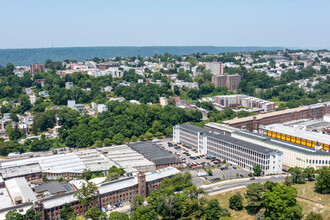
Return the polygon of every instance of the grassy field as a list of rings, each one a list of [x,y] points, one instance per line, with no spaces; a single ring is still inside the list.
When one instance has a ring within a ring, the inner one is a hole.
[[[255,218],[255,216],[251,215],[250,216],[244,208],[242,211],[236,211],[229,209],[229,198],[237,193],[240,193],[244,198],[244,193],[246,192],[246,188],[240,188],[242,189],[238,189],[230,191],[229,191],[212,196],[210,196],[211,199],[215,199],[214,198],[218,199],[219,202],[221,207],[229,210],[233,219],[248,220],[254,220]],[[246,203],[245,199],[243,205],[245,206],[247,205],[247,201]]]
[[[322,214],[324,220],[330,220],[330,195],[325,195],[319,194],[314,191],[315,182],[308,182],[304,184],[297,184],[293,186],[298,190],[298,196],[297,200],[302,208],[305,217],[309,212],[313,211]],[[229,208],[229,198],[239,192],[244,198],[244,194],[246,192],[246,188],[241,188],[243,189],[238,189],[218,194],[213,196],[209,196],[210,198],[214,198],[218,199],[221,207],[226,208],[230,211],[233,219],[238,219],[242,220],[244,219],[251,220],[255,219],[255,215],[249,215],[245,209],[241,211],[234,211]],[[247,204],[246,200],[244,199],[244,206],[248,205]],[[314,201],[308,201],[312,199]]]
[[[304,215],[306,215],[310,212],[312,211],[317,212],[322,214],[324,219],[326,220],[330,219],[330,195],[324,195],[314,192],[315,182],[308,182],[304,184],[297,184],[293,186],[298,190],[298,196],[303,198],[297,198],[298,202],[301,206],[303,210]],[[313,202],[306,199],[308,199],[315,201]]]

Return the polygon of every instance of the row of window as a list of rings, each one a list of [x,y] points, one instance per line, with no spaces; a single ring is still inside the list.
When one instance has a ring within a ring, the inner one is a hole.
[[[327,160],[310,160],[312,159],[308,160],[307,158],[306,163],[313,164],[325,164],[325,165],[329,164],[330,166],[330,159],[329,161]]]

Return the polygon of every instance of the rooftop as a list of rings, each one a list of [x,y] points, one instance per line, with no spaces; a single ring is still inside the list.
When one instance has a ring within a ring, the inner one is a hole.
[[[67,182],[63,182],[53,181],[52,182],[44,183],[34,188],[35,192],[40,193],[47,191],[52,195],[54,194],[68,192],[73,191],[73,190]]]
[[[253,150],[251,151],[257,152],[263,154],[270,154],[276,152],[275,150],[259,145],[253,144],[249,142],[245,141],[235,138],[224,135],[217,133],[213,133],[209,131],[203,134],[208,135],[206,136],[211,137],[220,140],[248,149]]]
[[[242,130],[240,130],[232,134],[243,136],[246,137],[250,139],[254,139],[256,140],[265,142],[271,144],[276,145],[283,148],[287,148],[291,150],[297,151],[301,153],[309,154],[326,155],[330,156],[330,153],[324,152],[325,151],[316,150],[311,148],[296,144],[287,142],[282,140],[274,139],[260,134],[254,133],[248,131]]]
[[[149,142],[141,142],[137,143],[129,144],[129,148],[130,147],[134,150],[140,153],[149,160],[153,162],[157,165],[172,164],[181,162],[177,157],[168,151],[161,148],[156,144]]]
[[[17,177],[19,178],[15,178],[8,180],[5,181],[5,184],[8,191],[8,193],[13,201],[22,201],[22,203],[33,201],[34,201],[37,199],[29,185],[24,177]]]
[[[272,131],[289,135],[309,140],[314,141],[321,143],[330,145],[330,137],[329,135],[316,132],[306,131],[298,128],[287,126],[282,125],[284,124],[271,124],[273,125],[264,126],[264,129],[270,131]]]
[[[189,124],[184,124],[180,125],[180,129],[181,128],[187,129],[194,132],[202,132],[206,130],[202,128],[200,128],[200,127]]]
[[[237,118],[230,120],[225,121],[224,123],[229,124],[234,124],[248,121],[252,121],[255,116],[257,120],[258,120],[269,117],[276,116],[289,113],[293,113],[297,111],[300,111],[305,110],[311,108],[317,108],[321,107],[325,105],[330,106],[330,102],[326,102],[322,103],[319,103],[307,106],[301,106],[296,108],[281,110],[283,111],[277,111],[264,114],[261,114],[254,116],[250,116],[242,118]]]
[[[20,165],[19,165],[11,167],[6,167],[2,169],[2,177],[6,179],[9,178],[11,178],[17,176],[21,176],[30,174],[37,173],[41,172],[41,168],[39,164],[40,163],[30,163],[32,164]]]

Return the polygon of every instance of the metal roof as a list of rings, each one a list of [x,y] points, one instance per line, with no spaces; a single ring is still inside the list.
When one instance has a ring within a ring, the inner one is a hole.
[[[130,147],[134,150],[140,153],[149,160],[153,162],[157,165],[161,165],[179,163],[181,162],[177,157],[168,151],[161,148],[156,144],[149,142],[141,142],[137,143],[129,144],[129,148]]]
[[[47,191],[51,194],[56,194],[62,192],[74,191],[73,190],[66,182],[61,183],[56,181],[51,181],[53,182],[43,183],[43,184],[36,187],[33,189],[38,193],[39,193]]]

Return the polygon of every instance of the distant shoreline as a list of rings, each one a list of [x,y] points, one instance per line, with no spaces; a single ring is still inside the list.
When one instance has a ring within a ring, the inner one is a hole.
[[[44,63],[47,59],[51,59],[55,61],[63,61],[67,59],[75,60],[79,60],[91,59],[95,57],[104,58],[109,58],[118,56],[122,57],[137,56],[153,56],[155,53],[160,54],[168,53],[178,55],[197,53],[204,53],[213,54],[233,52],[252,52],[260,50],[266,50],[270,51],[283,49],[283,47],[271,47],[249,46],[241,46],[236,47],[232,46],[163,46],[106,46],[104,47],[101,46],[97,47],[63,47],[45,48],[13,49],[0,49],[0,65],[4,66],[8,63],[11,63],[15,65],[29,65],[35,63]]]

